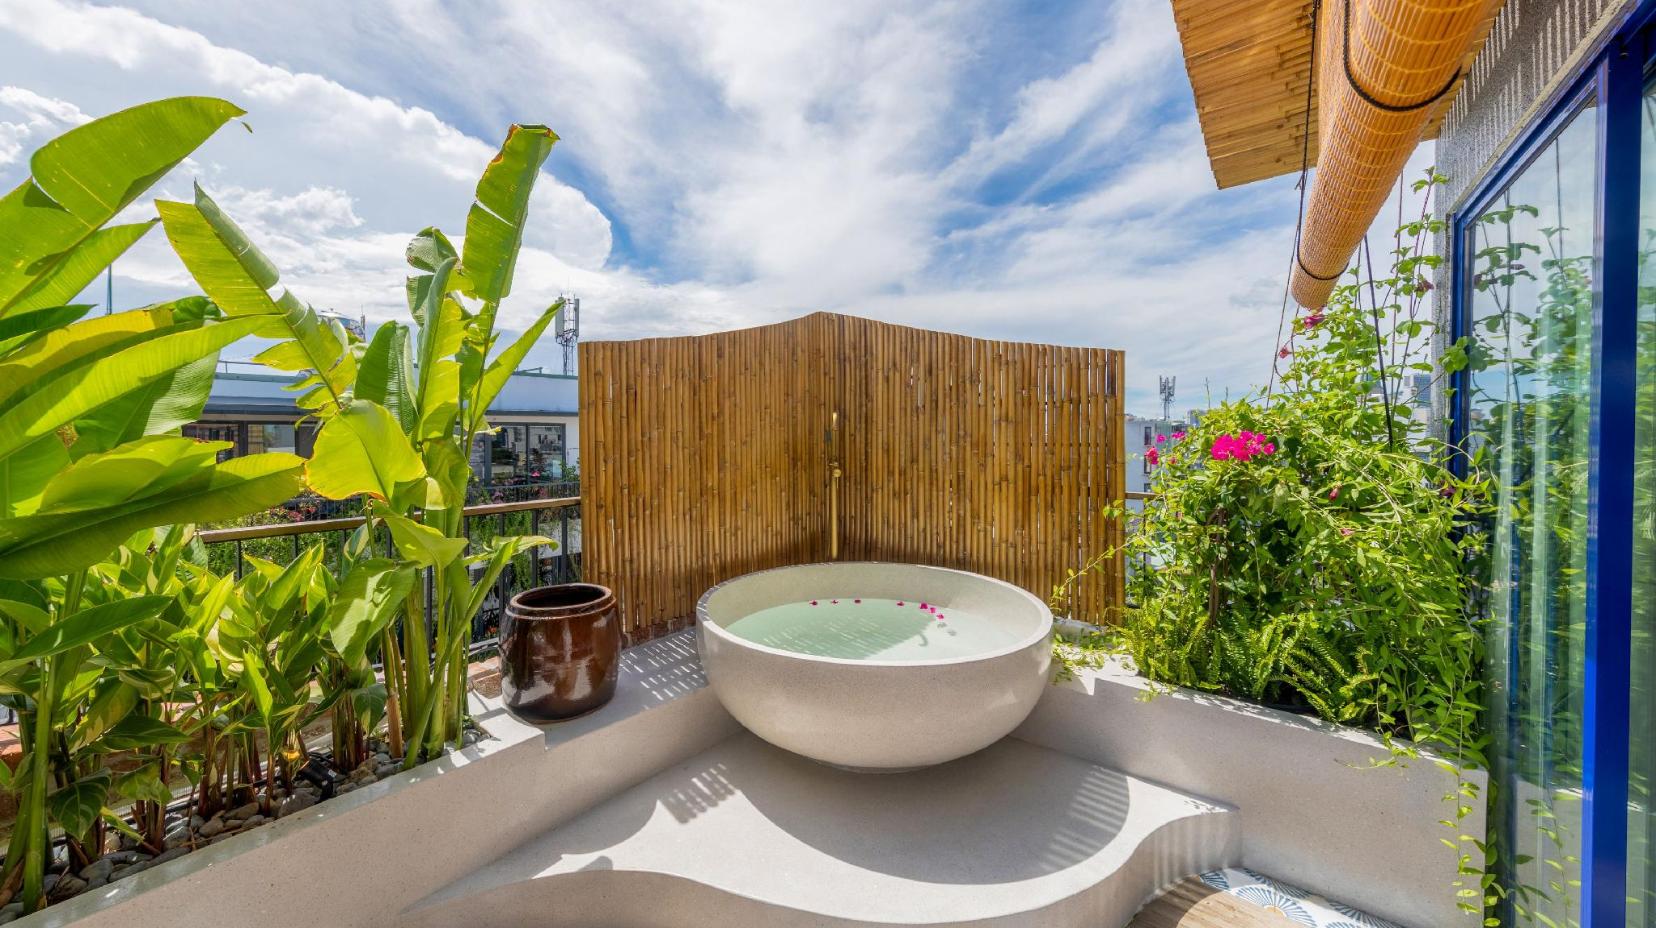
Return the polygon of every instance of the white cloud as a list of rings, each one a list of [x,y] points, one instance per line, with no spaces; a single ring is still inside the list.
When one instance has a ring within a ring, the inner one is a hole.
[[[44,96],[22,87],[6,85],[0,87],[0,116],[8,110],[22,118],[21,123],[0,118],[0,169],[19,160],[27,148],[33,148],[66,129],[85,122],[90,118],[71,102]]]
[[[260,6],[193,0],[127,0],[139,9],[91,6],[69,0],[0,0],[0,59],[18,60],[30,95],[96,113],[179,92],[220,94],[246,107],[254,134],[222,132],[159,190],[183,198],[198,178],[281,266],[285,284],[311,303],[377,319],[402,315],[403,248],[412,232],[435,222],[458,238],[475,179],[509,121],[546,122],[562,136],[538,188],[508,320],[519,324],[566,288],[581,293],[590,335],[630,337],[730,328],[826,308],[980,335],[1124,347],[1136,398],[1149,398],[1159,372],[1241,389],[1267,371],[1296,202],[1288,181],[1216,193],[1191,111],[1170,14],[1162,0],[1132,0],[1043,11],[1062,25],[1020,38],[1027,27],[987,0],[857,0],[776,8],[727,0],[650,0],[618,5],[561,0],[490,0],[462,8],[436,0],[352,4],[307,0]],[[118,266],[139,292],[174,291],[188,283],[157,233]],[[0,181],[16,174],[5,162],[41,140],[0,125]]]

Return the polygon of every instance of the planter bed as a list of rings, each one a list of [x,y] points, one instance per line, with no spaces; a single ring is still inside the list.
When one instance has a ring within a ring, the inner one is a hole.
[[[490,877],[565,825],[739,735],[740,729],[706,688],[690,632],[682,632],[627,650],[616,700],[591,715],[541,731],[512,720],[491,700],[477,700],[473,710],[489,738],[431,763],[366,783],[343,795],[80,894],[17,923],[25,926],[70,925],[101,928],[159,925],[216,925],[232,919],[245,928],[300,925],[359,926],[404,923],[446,887]],[[1252,867],[1415,928],[1460,924],[1449,885],[1455,866],[1439,840],[1440,798],[1451,778],[1426,759],[1405,768],[1363,769],[1388,755],[1377,739],[1359,732],[1230,700],[1177,691],[1144,701],[1148,683],[1113,664],[1050,687],[1015,739],[1234,809],[1235,834],[1223,851],[1229,865]],[[638,874],[628,899],[657,884]],[[1158,874],[1163,885],[1190,874],[1186,872]]]

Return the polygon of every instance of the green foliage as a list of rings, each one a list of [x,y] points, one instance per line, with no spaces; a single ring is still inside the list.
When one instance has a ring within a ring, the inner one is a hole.
[[[471,623],[495,579],[515,555],[554,543],[539,536],[498,538],[474,549],[465,534],[462,514],[470,472],[467,455],[477,435],[489,431],[485,410],[560,308],[558,303],[539,314],[521,337],[494,357],[500,301],[509,294],[533,184],[557,137],[544,127],[514,126],[478,184],[461,255],[435,227],[419,233],[407,251],[414,273],[406,285],[414,326],[383,325],[365,347],[339,326],[325,322],[287,290],[272,299],[279,272],[250,239],[199,188],[193,203],[159,203],[166,233],[200,287],[233,319],[261,319],[257,334],[283,339],[257,359],[279,370],[305,373],[299,404],[322,421],[304,476],[309,490],[326,498],[368,498],[370,522],[349,548],[361,553],[387,529],[397,554],[396,563],[350,567],[352,550],[346,550],[345,596],[333,613],[332,643],[341,658],[325,684],[343,696],[334,722],[341,759],[355,760],[361,742],[360,725],[384,707],[394,752],[407,742],[406,765],[435,756],[460,737],[466,713],[466,651]],[[427,628],[423,587],[408,579],[415,568],[431,571],[435,617]],[[367,663],[372,654],[385,664],[385,685],[379,688]],[[255,684],[263,678],[256,659],[241,671]],[[403,619],[400,636],[390,632],[395,618]]]
[[[1153,495],[1125,545],[1126,559],[1142,566],[1129,577],[1130,610],[1120,619],[1118,646],[1150,680],[1316,713],[1322,719],[1379,731],[1402,762],[1427,745],[1457,764],[1484,767],[1487,744],[1482,687],[1484,645],[1475,565],[1486,551],[1479,518],[1487,505],[1487,486],[1474,467],[1471,478],[1458,478],[1447,466],[1451,451],[1426,433],[1404,401],[1414,373],[1447,374],[1465,359],[1464,343],[1447,346],[1440,371],[1426,357],[1434,335],[1423,300],[1440,257],[1423,250],[1443,225],[1422,206],[1420,216],[1398,229],[1389,271],[1351,274],[1324,308],[1298,317],[1279,356],[1288,362],[1273,390],[1208,410],[1194,427],[1151,451]],[[1462,852],[1459,889],[1476,909],[1482,848]],[[1452,827],[1470,810],[1464,781],[1456,782]],[[1428,190],[1442,178],[1431,175],[1416,190]]]
[[[218,306],[199,297],[84,319],[88,307],[64,305],[146,232],[155,220],[106,228],[107,223],[240,110],[220,99],[178,98],[138,106],[80,126],[33,153],[30,178],[0,200],[0,651],[0,693],[18,711],[22,758],[11,783],[19,808],[0,880],[0,902],[19,893],[28,911],[40,908],[50,825],[57,824],[81,858],[100,853],[112,801],[123,798],[154,802],[165,766],[159,757],[152,777],[131,773],[117,780],[105,769],[104,756],[138,739],[164,754],[175,730],[161,707],[182,697],[179,674],[161,656],[177,645],[179,602],[160,574],[127,586],[110,578],[110,565],[129,538],[146,545],[154,528],[187,519],[233,517],[274,505],[300,488],[300,459],[273,453],[217,463],[215,449],[171,434],[201,411],[218,350],[268,325],[270,316],[226,319]]]

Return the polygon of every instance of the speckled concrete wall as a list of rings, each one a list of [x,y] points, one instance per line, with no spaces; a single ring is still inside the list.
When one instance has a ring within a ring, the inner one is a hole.
[[[1443,202],[1456,204],[1499,158],[1535,116],[1547,97],[1575,72],[1580,62],[1595,50],[1606,30],[1631,3],[1626,0],[1508,0],[1492,29],[1489,39],[1446,117],[1438,143],[1437,167],[1450,178]]]
[[[1467,194],[1497,165],[1521,133],[1533,123],[1550,97],[1579,71],[1579,64],[1597,51],[1616,22],[1637,0],[1507,0],[1483,49],[1445,119],[1436,148],[1436,168],[1450,179],[1437,199],[1440,216],[1459,209]],[[1448,316],[1452,301],[1445,297],[1435,301],[1440,351],[1451,329]],[[1451,268],[1445,261],[1435,282],[1440,294],[1449,294]],[[1435,390],[1434,424],[1444,422],[1446,390]],[[1441,235],[1436,243],[1439,254],[1449,254],[1449,241]]]

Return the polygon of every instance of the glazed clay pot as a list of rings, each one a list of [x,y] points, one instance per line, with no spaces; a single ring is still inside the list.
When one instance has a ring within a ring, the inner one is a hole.
[[[536,725],[578,717],[601,707],[614,696],[620,663],[621,631],[615,596],[608,588],[593,584],[574,583],[540,587],[519,593],[510,600],[501,624],[500,661],[503,703],[515,716]]]

